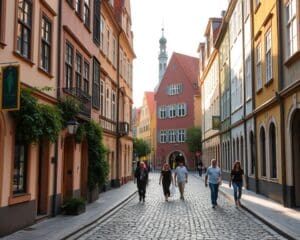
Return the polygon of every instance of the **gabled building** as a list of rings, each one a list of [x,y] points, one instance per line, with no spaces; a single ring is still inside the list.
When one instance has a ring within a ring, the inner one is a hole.
[[[185,142],[187,128],[196,126],[194,124],[194,96],[200,94],[199,92],[197,80],[198,74],[199,62],[197,58],[196,58],[174,52],[168,64],[163,78],[159,84],[155,93],[156,111],[156,134],[157,138],[156,151],[155,168],[160,168],[167,161],[173,169],[176,165],[175,159],[177,155],[181,155],[184,157],[186,165],[190,168],[195,168],[196,161],[195,157],[188,150],[187,144]]]
[[[147,162],[148,165],[153,165],[153,164],[155,157],[156,132],[155,124],[156,120],[155,110],[154,97],[154,92],[144,92],[143,104],[142,105],[139,109],[140,112],[137,126],[137,138],[142,139],[149,144],[150,150],[151,150],[150,154],[143,159],[142,160]]]

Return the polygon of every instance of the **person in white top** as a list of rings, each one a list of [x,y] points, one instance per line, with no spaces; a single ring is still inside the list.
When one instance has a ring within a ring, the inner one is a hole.
[[[189,182],[188,181],[188,172],[185,166],[184,165],[184,160],[183,156],[179,155],[178,157],[177,155],[179,161],[179,165],[175,170],[174,178],[175,182],[175,187],[178,184],[180,195],[180,199],[183,200],[184,200],[184,193],[185,183]]]

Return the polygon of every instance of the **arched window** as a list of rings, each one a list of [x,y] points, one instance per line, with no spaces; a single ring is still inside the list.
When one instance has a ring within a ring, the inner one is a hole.
[[[260,153],[261,169],[261,174],[262,176],[266,176],[266,148],[265,135],[265,131],[263,127],[261,127],[260,134]]]
[[[241,148],[240,155],[241,166],[243,166],[243,162],[244,158],[243,160],[244,153],[243,155],[244,151],[244,147],[243,138],[241,135],[240,144]]]
[[[236,158],[236,154],[235,143],[235,139],[233,139],[233,147],[232,145],[233,149],[233,162]],[[231,167],[231,166],[230,165],[230,167]]]
[[[255,157],[254,153],[255,155],[254,140],[254,135],[252,130],[250,133],[250,174],[252,174],[252,176],[255,172],[255,160],[254,155]]]
[[[270,148],[269,146],[270,152],[270,172],[271,178],[277,178],[277,164],[276,147],[276,131],[274,123],[271,123],[269,131],[269,140]]]

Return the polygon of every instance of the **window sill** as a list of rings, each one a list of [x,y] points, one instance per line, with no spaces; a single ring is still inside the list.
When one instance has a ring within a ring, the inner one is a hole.
[[[39,72],[43,73],[45,75],[50,78],[54,78],[54,76],[50,73],[45,70],[41,67],[38,67]]]
[[[262,92],[262,88],[258,88],[260,89],[256,90],[256,94],[260,94],[258,93]]]
[[[30,65],[31,65],[31,67],[35,65],[34,61],[33,63],[32,60],[25,57],[19,53],[15,51],[13,51],[13,54],[18,57],[25,61],[26,62]]]
[[[300,59],[300,52],[299,50],[296,52],[285,61],[284,64],[286,67],[289,67],[298,60]]]
[[[256,7],[255,6],[254,14],[256,14],[261,5],[261,3],[260,1]]]
[[[10,196],[8,201],[9,205],[13,205],[21,203],[30,201],[31,197],[31,194],[25,193],[25,194]]]
[[[264,85],[266,87],[270,86],[273,82],[274,81],[273,77],[267,81]]]

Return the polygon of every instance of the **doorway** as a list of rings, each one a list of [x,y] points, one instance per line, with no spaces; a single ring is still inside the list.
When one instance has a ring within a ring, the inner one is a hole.
[[[169,165],[170,165],[171,169],[175,169],[179,164],[177,156],[181,155],[183,157],[184,161],[184,165],[187,165],[185,164],[186,162],[186,161],[183,155],[178,151],[174,151],[174,152],[170,154],[168,161]]]
[[[292,146],[293,164],[294,174],[293,172],[294,178],[295,193],[294,191],[295,200],[294,198],[295,207],[300,207],[300,158],[300,150],[299,146],[300,140],[300,110],[297,110],[294,116],[292,123]]]
[[[72,136],[69,136],[65,138],[64,145],[64,156],[63,175],[63,199],[65,200],[73,196],[73,172],[74,148],[74,140]]]
[[[49,181],[49,142],[47,141],[41,140],[39,144],[38,153],[38,181],[37,192],[38,190],[37,197],[37,216],[46,215],[48,211],[48,201]]]

